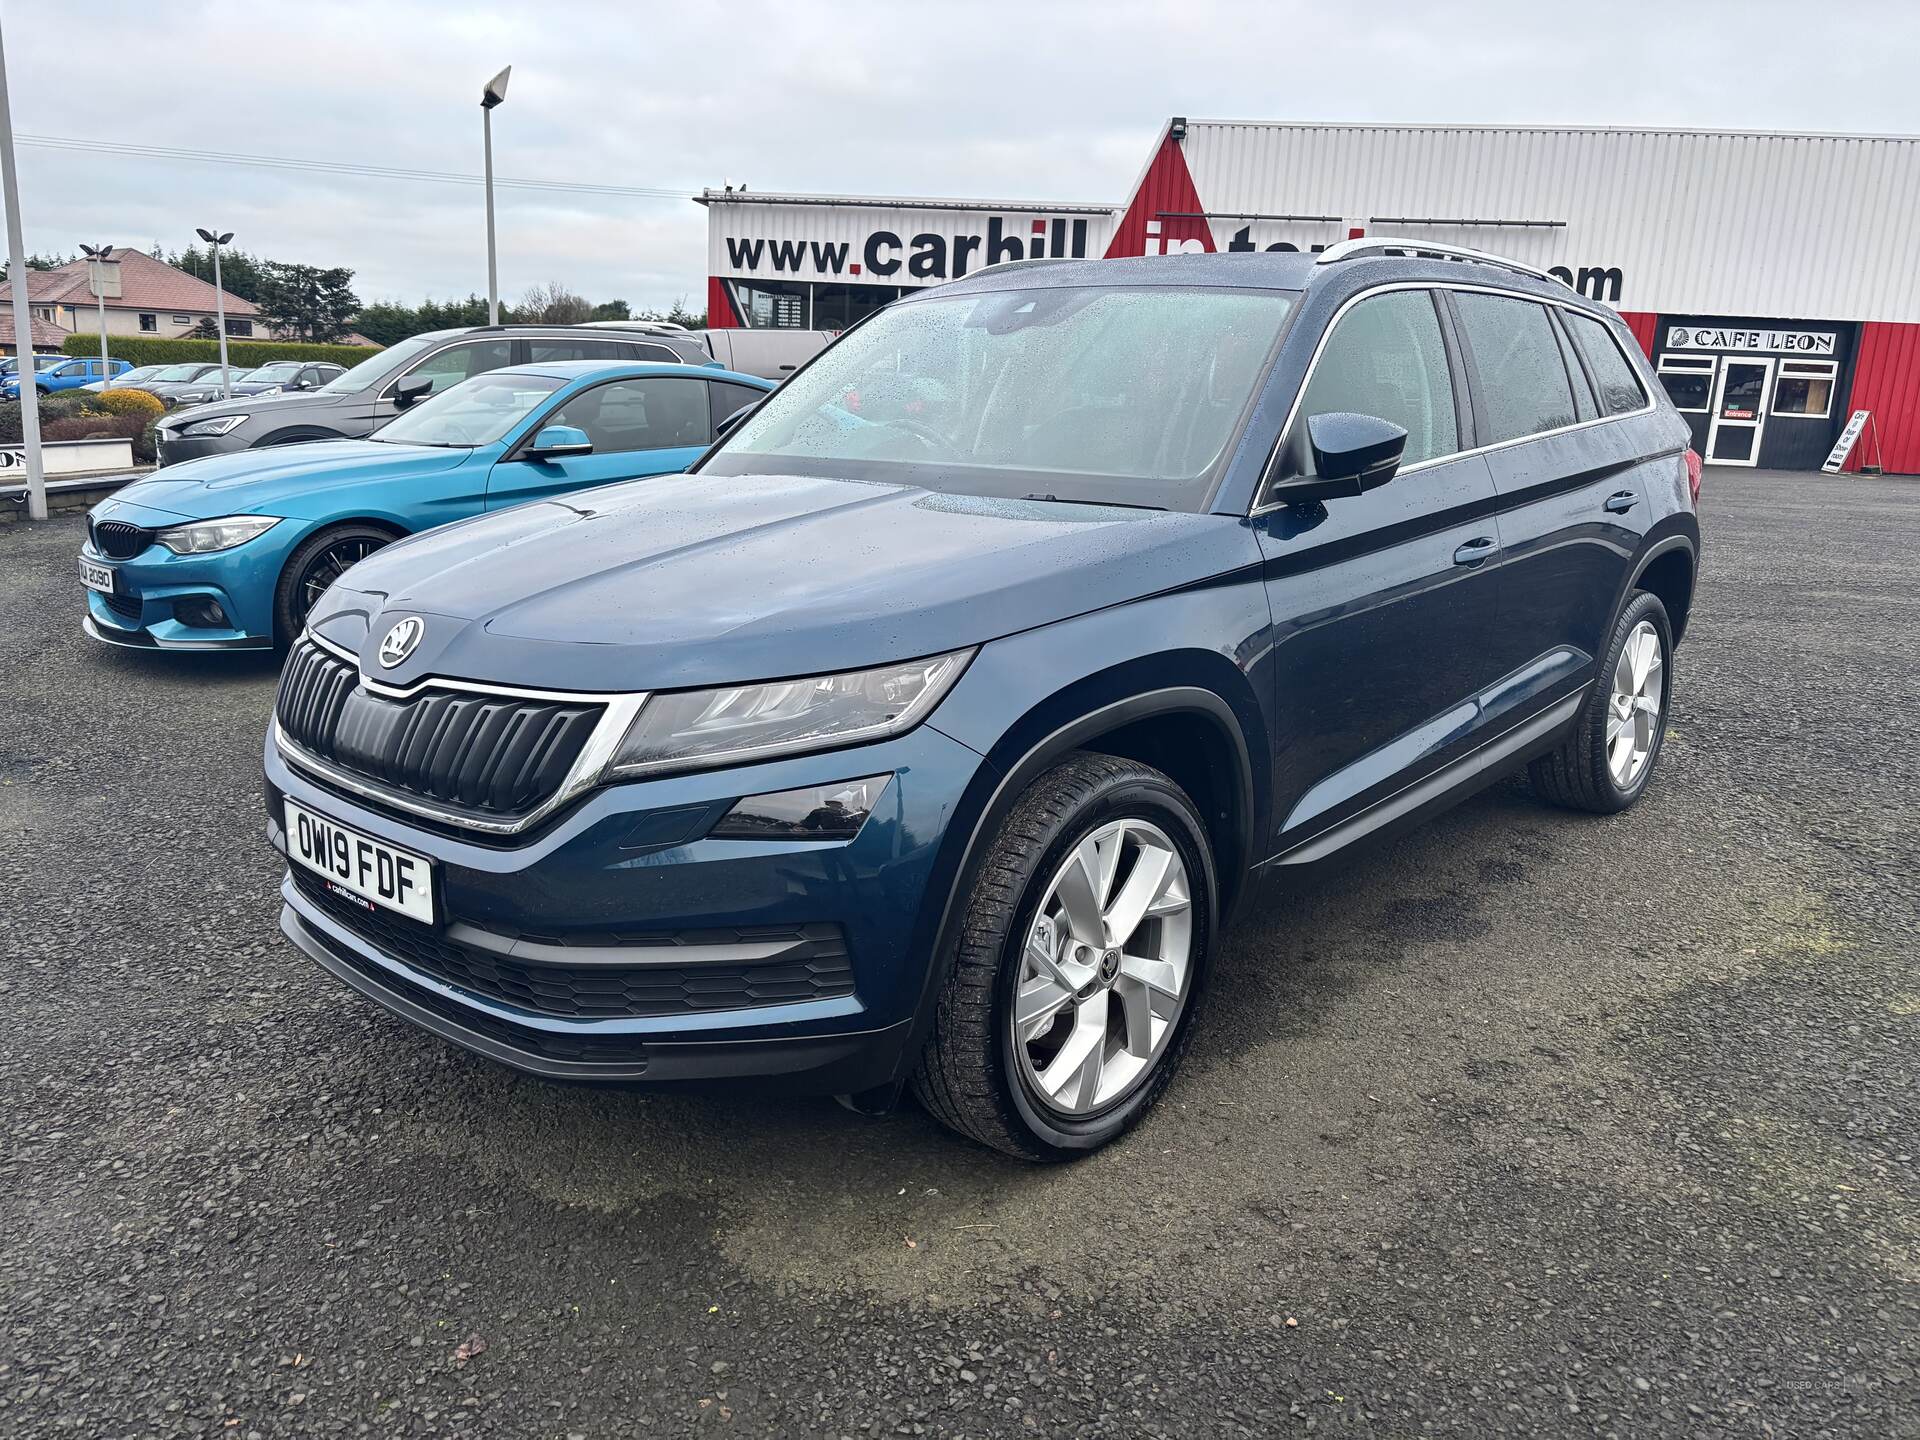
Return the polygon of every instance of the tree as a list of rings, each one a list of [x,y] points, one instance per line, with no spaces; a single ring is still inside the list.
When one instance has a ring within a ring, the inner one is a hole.
[[[270,263],[248,253],[230,248],[223,248],[220,260],[221,288],[239,298],[260,304],[265,283],[264,270]],[[168,256],[165,262],[210,284],[214,281],[213,249],[190,245],[186,250]]]
[[[203,339],[218,339],[218,330],[212,317],[203,315],[182,338]]]
[[[642,320],[666,322],[682,326],[688,329],[704,329],[708,321],[705,312],[692,312],[686,309],[684,296],[676,299],[667,312],[643,311],[631,318]]]
[[[322,269],[305,265],[262,262],[259,266],[261,286],[255,301],[269,325],[282,337],[322,343],[336,341],[346,333],[361,305],[351,289],[353,271],[342,268]]]
[[[616,299],[593,306],[590,318],[597,321],[612,320],[629,320],[633,318],[629,305],[625,300]]]
[[[577,324],[594,317],[594,308],[585,298],[567,290],[556,281],[544,286],[535,286],[526,293],[521,304],[514,313],[519,323],[560,324]]]

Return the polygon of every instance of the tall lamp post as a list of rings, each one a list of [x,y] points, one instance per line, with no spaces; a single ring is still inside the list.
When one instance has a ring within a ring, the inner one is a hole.
[[[230,374],[228,362],[227,339],[224,317],[224,294],[221,277],[220,248],[233,239],[233,232],[217,233],[204,228],[196,228],[197,235],[211,246],[213,254],[214,284],[216,291],[216,310],[219,350],[222,373],[222,399],[231,399]]]
[[[80,248],[87,257],[90,283],[97,302],[100,342],[101,378],[110,387],[112,376],[110,366],[107,323],[104,303],[110,287],[116,299],[120,294],[116,270],[110,270],[109,266],[118,267],[112,256],[113,247],[109,245],[90,246],[83,243]]]
[[[4,204],[9,255],[8,273],[11,292],[27,486],[28,517],[37,521],[48,518],[31,331],[31,315],[26,262],[3,41],[0,41],[0,204]]]
[[[504,102],[511,70],[509,66],[504,68],[485,85],[481,102],[483,115],[484,178],[488,281],[488,325],[497,325],[499,321],[491,134],[491,111]]]

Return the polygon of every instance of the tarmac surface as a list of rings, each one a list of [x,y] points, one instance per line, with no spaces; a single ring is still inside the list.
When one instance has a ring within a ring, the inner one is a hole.
[[[1718,470],[1706,476],[1706,571],[1677,669],[1672,731],[1650,795],[1628,815],[1601,820],[1543,808],[1514,780],[1306,891],[1264,898],[1228,937],[1189,1061],[1154,1114],[1125,1143],[1069,1168],[1030,1168],[958,1141],[911,1107],[874,1122],[822,1101],[664,1098],[553,1087],[457,1052],[363,1001],[296,954],[277,934],[279,861],[264,841],[259,753],[275,680],[271,660],[116,653],[80,636],[79,518],[0,528],[0,1432],[7,1436],[1178,1435],[1920,1437],[1920,483]]]

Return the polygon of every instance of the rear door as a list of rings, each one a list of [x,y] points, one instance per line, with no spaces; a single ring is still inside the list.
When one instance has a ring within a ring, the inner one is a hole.
[[[493,467],[488,485],[487,509],[499,509],[598,484],[681,471],[704,451],[714,433],[707,382],[690,376],[652,376],[612,381],[572,395],[539,421],[521,444]],[[585,432],[593,446],[592,453],[543,459],[527,454],[533,435],[545,426],[569,425]]]
[[[1254,514],[1273,614],[1277,686],[1274,766],[1276,849],[1294,848],[1472,748],[1481,722],[1477,697],[1499,673],[1487,656],[1485,637],[1499,623],[1499,548],[1493,485],[1484,458],[1473,453],[1462,378],[1435,295],[1425,287],[1405,287],[1365,295],[1340,314],[1315,358],[1271,478],[1312,471],[1305,424],[1314,413],[1357,412],[1387,419],[1409,431],[1401,470],[1389,483],[1363,495],[1306,506],[1263,504]]]
[[[1448,292],[1468,364],[1478,431],[1500,500],[1499,522],[1503,544],[1503,623],[1485,642],[1504,674],[1515,676],[1528,710],[1550,704],[1588,679],[1610,628],[1614,601],[1637,549],[1649,514],[1642,474],[1647,427],[1627,417],[1646,412],[1651,400],[1609,325],[1573,310],[1517,295],[1461,287]]]

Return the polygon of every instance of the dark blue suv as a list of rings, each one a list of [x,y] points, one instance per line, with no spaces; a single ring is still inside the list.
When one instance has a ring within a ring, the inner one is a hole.
[[[450,1041],[543,1077],[663,1086],[741,1077],[881,1108],[910,1085],[933,1114],[973,1138],[1035,1160],[1082,1154],[1128,1129],[1167,1085],[1189,1038],[1224,923],[1257,874],[1281,878],[1429,814],[1525,764],[1545,800],[1604,813],[1633,804],[1655,768],[1696,572],[1698,459],[1621,321],[1543,274],[1472,252],[1365,239],[1313,255],[1244,254],[1003,265],[901,301],[847,333],[735,425],[689,474],[561,496],[393,544],[350,570],[319,601],[286,664],[265,756],[272,839],[289,855],[281,925],[296,945],[353,988]]]

